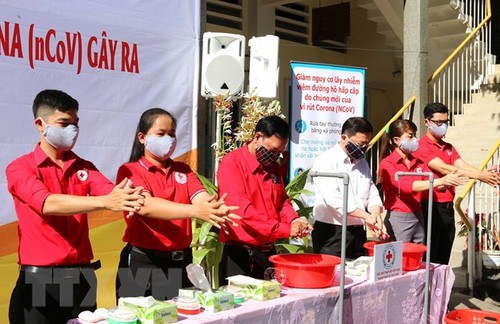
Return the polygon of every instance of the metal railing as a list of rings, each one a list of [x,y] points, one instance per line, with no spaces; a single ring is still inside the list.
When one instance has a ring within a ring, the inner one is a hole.
[[[462,219],[462,226],[465,226],[468,237],[468,256],[469,288],[473,289],[475,279],[481,276],[482,262],[487,266],[500,266],[500,264],[495,264],[494,259],[500,259],[500,190],[499,186],[494,187],[476,180],[470,180],[459,195],[455,202],[455,209]],[[500,138],[489,152],[479,167],[480,170],[491,169],[499,173],[500,169]],[[463,210],[462,203],[467,206],[465,211]],[[476,250],[483,252],[478,254],[476,259]],[[463,202],[467,196],[469,200]],[[476,261],[479,262],[476,266]]]
[[[487,76],[494,71],[495,58],[491,54],[491,7],[490,0],[462,0],[457,3],[457,8],[465,18],[468,29],[470,33],[462,42],[448,57],[431,76],[428,82],[429,86],[429,102],[440,102],[446,105],[450,110],[450,115],[451,125],[454,125],[454,116],[458,114],[462,114],[464,105],[470,103],[472,95],[480,90],[480,85],[487,83]]]

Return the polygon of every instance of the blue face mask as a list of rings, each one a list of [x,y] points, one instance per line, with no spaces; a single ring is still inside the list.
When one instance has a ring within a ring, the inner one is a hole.
[[[448,125],[443,123],[439,126],[436,125],[431,122],[429,124],[429,130],[435,137],[440,138],[441,138],[446,134]]]
[[[419,143],[417,139],[415,138],[411,138],[413,139],[401,139],[401,142],[399,148],[406,153],[413,153],[417,151],[419,146]]]
[[[67,151],[71,150],[74,146],[78,137],[79,133],[79,127],[75,125],[71,124],[64,127],[59,127],[48,125],[41,118],[41,120],[45,127],[45,130],[43,131],[43,135],[48,143],[58,150]]]
[[[151,154],[160,159],[163,160],[170,158],[174,151],[176,146],[176,138],[167,135],[163,136],[158,136],[146,135],[145,147]]]

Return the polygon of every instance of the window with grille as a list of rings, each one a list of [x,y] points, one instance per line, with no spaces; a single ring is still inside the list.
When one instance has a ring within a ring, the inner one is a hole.
[[[239,30],[242,30],[243,11],[242,6],[242,0],[207,0],[207,23],[231,28]]]
[[[305,44],[309,44],[309,8],[307,5],[299,3],[292,3],[276,7],[275,13],[275,34],[281,39],[287,40],[298,43]]]

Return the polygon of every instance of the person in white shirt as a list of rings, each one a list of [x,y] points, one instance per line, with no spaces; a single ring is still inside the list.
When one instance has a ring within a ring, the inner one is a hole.
[[[363,246],[367,238],[365,224],[380,238],[384,239],[388,237],[381,214],[383,209],[383,205],[378,191],[372,180],[370,168],[364,157],[373,132],[373,127],[367,120],[361,117],[351,117],[342,126],[340,141],[333,147],[319,155],[316,159],[311,170],[312,171],[332,173],[347,173],[349,177],[347,212],[347,225],[346,258],[353,259],[366,254]],[[315,189],[315,201],[313,211],[313,216],[315,221],[312,233],[313,248],[315,253],[320,253],[341,256],[342,217],[343,213],[344,189],[343,179],[328,177],[314,177]]]

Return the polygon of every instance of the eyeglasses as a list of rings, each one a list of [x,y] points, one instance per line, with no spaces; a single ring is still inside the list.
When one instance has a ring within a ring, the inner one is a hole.
[[[451,121],[447,120],[435,120],[429,119],[429,121],[430,121],[437,125],[438,126],[442,126],[440,125],[446,124],[446,125]]]
[[[369,143],[363,144],[359,144],[349,140],[350,142],[358,147],[363,150],[366,151],[369,145]]]

